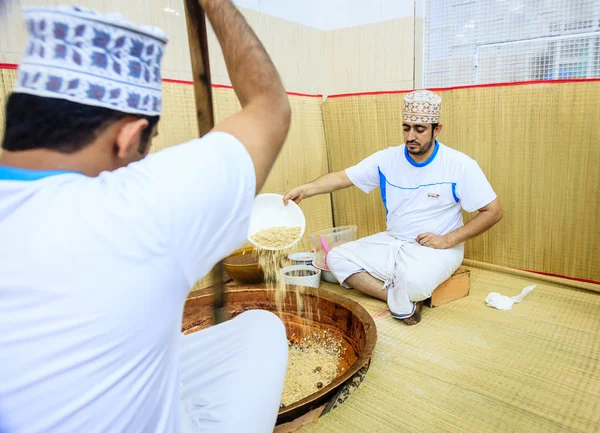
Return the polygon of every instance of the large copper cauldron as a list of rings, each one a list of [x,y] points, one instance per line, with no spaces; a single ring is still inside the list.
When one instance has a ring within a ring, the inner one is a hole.
[[[335,396],[337,391],[358,372],[369,364],[376,342],[376,328],[373,320],[364,308],[354,301],[324,290],[311,289],[302,295],[305,311],[312,311],[313,320],[304,320],[297,315],[296,293],[289,288],[281,316],[286,328],[288,338],[294,343],[312,330],[325,329],[340,339],[346,350],[340,368],[343,373],[330,384],[305,398],[280,410],[276,424],[287,423],[325,404]],[[260,309],[276,312],[275,291],[260,285],[232,286],[227,288],[227,314],[230,319],[248,309]],[[182,331],[187,334],[212,326],[212,294],[209,289],[187,299],[184,310]]]

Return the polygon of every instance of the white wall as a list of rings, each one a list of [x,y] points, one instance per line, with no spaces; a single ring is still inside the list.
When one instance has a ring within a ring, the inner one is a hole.
[[[422,59],[420,32],[422,19],[414,17],[414,0],[235,0],[276,64],[288,91],[314,94],[321,93],[326,95],[363,91],[407,89],[420,86],[420,71],[415,75],[415,58]],[[27,38],[21,15],[21,5],[50,5],[66,3],[89,7],[102,12],[119,12],[136,24],[153,24],[163,29],[170,37],[162,67],[163,78],[188,81],[192,79],[191,66],[183,0],[0,0],[4,6],[0,13],[0,63],[18,64]],[[212,81],[216,84],[230,84],[224,60],[214,33],[209,31],[209,47]],[[301,21],[314,23],[309,26]]]
[[[401,18],[413,17],[416,6],[418,16],[422,16],[421,12],[423,0],[233,0],[236,4],[240,6],[321,30],[333,30]]]

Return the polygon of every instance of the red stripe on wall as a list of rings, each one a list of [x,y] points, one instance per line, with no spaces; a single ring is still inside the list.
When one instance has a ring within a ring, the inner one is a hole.
[[[169,79],[166,78],[162,79],[162,81],[168,83],[173,83],[180,84],[193,85],[193,82],[191,81],[179,80],[173,79]]]
[[[361,92],[354,93],[350,93],[338,94],[329,95],[328,98],[333,98],[331,99],[346,97],[361,96],[384,95],[386,95],[408,93],[412,91],[412,90],[406,90],[384,91]]]
[[[324,95],[320,94],[309,94],[294,92],[285,92],[289,95],[293,96],[314,97],[321,97]],[[215,88],[229,89],[233,89],[234,88],[230,85],[220,84],[212,84],[212,87]],[[168,81],[168,79],[164,79],[163,81]],[[194,84],[191,81],[190,84]]]
[[[308,94],[293,92],[287,92],[288,95],[295,96],[310,97],[319,98],[324,96],[321,94]]]
[[[536,274],[547,276],[560,278],[569,280],[574,281],[599,285],[600,285],[600,281],[591,280],[578,278],[574,277],[565,276],[563,275],[550,273],[539,271],[535,271],[523,269],[518,269],[520,270]]]
[[[168,83],[182,84],[189,85],[193,85],[193,81],[181,80],[172,79],[168,78],[165,78],[161,81]],[[322,94],[309,94],[293,92],[287,92],[287,94],[292,96],[315,97],[322,97]],[[0,63],[0,69],[17,70],[19,65],[13,64]],[[212,84],[212,88],[234,89],[231,85],[219,84]]]
[[[431,88],[428,90],[435,91],[444,91],[461,89],[474,88],[496,87],[519,86],[523,85],[544,84],[560,84],[578,82],[599,82],[600,78],[588,78],[584,79],[573,79],[551,80],[539,80],[529,81],[511,82],[495,83],[472,85],[458,86],[442,88]]]
[[[532,81],[510,82],[497,83],[481,84],[458,86],[439,88],[428,88],[428,90],[439,92],[454,90],[474,88],[499,87],[518,86],[527,85],[542,84],[546,85],[551,84],[560,84],[578,82],[600,82],[600,78],[587,78],[585,79],[575,79],[553,80],[540,80]],[[328,98],[336,98],[358,96],[381,95],[401,94],[410,92],[412,89],[407,90],[379,91],[337,94],[329,95]]]
[[[593,82],[600,82],[600,78],[587,78],[585,79],[542,80],[529,81],[511,82],[469,85],[438,88],[429,88],[428,90],[439,92],[454,90],[474,88],[499,87],[530,85],[542,84],[542,85],[572,83]],[[409,89],[405,90],[398,90],[376,91],[347,93],[328,95],[328,97],[333,99],[338,98],[360,96],[388,95],[408,93],[414,89]],[[192,81],[164,78],[163,82],[189,85],[193,85]],[[294,92],[287,92],[287,94],[292,96],[313,97],[323,97],[323,94],[310,94]],[[15,64],[0,63],[0,69],[16,70],[19,66]],[[213,84],[212,87],[215,88],[232,89],[232,85],[218,84]]]

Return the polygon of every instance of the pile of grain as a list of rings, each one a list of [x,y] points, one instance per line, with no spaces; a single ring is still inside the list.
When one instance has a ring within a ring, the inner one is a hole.
[[[278,250],[273,251],[269,250],[257,250],[258,260],[259,265],[263,272],[266,287],[275,290],[276,307],[279,314],[283,311],[287,288],[285,283],[285,279],[280,272],[286,260],[286,254]]]
[[[281,403],[281,407],[288,406],[316,392],[331,383],[340,374],[339,365],[343,356],[341,342],[328,332],[321,330],[305,337],[297,343],[290,343],[287,369]]]
[[[286,302],[287,290],[295,291],[296,314],[305,324],[298,329],[312,333],[305,335],[298,335],[299,341],[295,343],[290,341],[289,348],[288,363],[281,403],[281,407],[288,406],[310,395],[331,383],[340,374],[339,367],[343,355],[341,342],[330,333],[323,330],[311,332],[311,326],[305,322],[313,320],[313,311],[309,308],[305,308],[302,295],[309,289],[301,286],[286,286],[285,279],[280,272],[286,260],[286,254],[280,249],[275,250],[257,249],[255,252],[258,257],[259,265],[263,271],[266,286],[275,290],[275,297],[277,312],[281,318],[286,309]],[[253,242],[266,248],[282,248],[292,243],[300,237],[301,227],[275,227],[258,232],[252,236]],[[287,304],[287,310],[294,304]],[[317,317],[320,312],[316,311]]]
[[[250,237],[254,242],[266,248],[278,248],[275,250],[258,249],[257,252],[259,265],[263,271],[266,287],[275,289],[276,293],[275,299],[278,313],[283,311],[284,304],[286,297],[287,288],[285,282],[285,278],[281,275],[280,271],[284,265],[286,257],[286,253],[281,249],[297,240],[301,235],[302,227],[286,227],[280,226],[261,230]],[[302,294],[305,290],[305,287],[293,286],[296,295],[297,311],[300,317],[304,310]]]
[[[291,244],[299,238],[300,238],[302,230],[301,227],[288,227],[283,226],[279,227],[273,227],[259,231],[251,236],[252,241],[264,248],[268,248],[281,249]]]

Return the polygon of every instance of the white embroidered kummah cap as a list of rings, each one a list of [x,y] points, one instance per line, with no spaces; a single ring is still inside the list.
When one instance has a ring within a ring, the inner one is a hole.
[[[161,29],[148,26],[136,26],[117,14],[101,14],[86,8],[61,6],[49,7],[24,8],[24,18],[28,33],[28,41],[18,69],[17,81],[13,92],[67,100],[82,104],[108,108],[122,112],[147,115],[157,115],[161,113],[162,97],[161,61],[168,38]]]
[[[439,123],[440,118],[441,104],[442,100],[440,96],[428,90],[416,90],[404,96],[404,104],[402,112],[403,121],[418,123]]]

